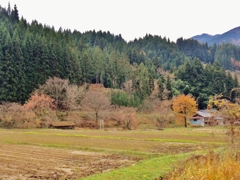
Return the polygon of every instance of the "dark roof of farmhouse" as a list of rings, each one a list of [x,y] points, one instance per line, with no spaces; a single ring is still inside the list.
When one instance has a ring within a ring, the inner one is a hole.
[[[75,126],[75,123],[72,121],[56,121],[58,122],[54,122],[53,121],[52,126],[57,127],[71,126]]]

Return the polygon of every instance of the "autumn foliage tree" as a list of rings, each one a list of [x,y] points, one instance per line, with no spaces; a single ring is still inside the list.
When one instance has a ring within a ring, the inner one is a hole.
[[[197,104],[195,100],[192,96],[188,95],[181,94],[183,95],[180,95],[173,100],[173,104],[172,106],[173,110],[179,117],[183,118],[185,127],[187,127],[187,118],[188,118],[194,115],[197,111]]]
[[[29,109],[34,110],[37,114],[41,114],[43,113],[44,109],[53,109],[55,108],[54,101],[54,100],[47,95],[43,94],[38,94],[36,91],[30,98],[28,102],[24,105],[25,108],[29,110]]]
[[[56,108],[55,103],[54,105],[54,100],[49,96],[45,94],[40,94],[37,92],[36,91],[24,105],[24,107],[26,110],[30,110],[34,111],[39,120],[39,121],[43,121],[43,117],[50,111]],[[40,127],[41,126],[41,122],[39,122]]]
[[[237,102],[235,103],[230,102],[228,99],[221,94],[217,94],[219,95],[211,96],[210,95],[208,106],[209,109],[215,108],[218,110],[216,115],[219,115],[224,118],[224,124],[231,126],[229,127],[228,136],[229,134],[231,144],[233,144],[234,140],[235,131],[234,130],[234,125],[235,121],[237,123],[240,118],[240,106]]]
[[[231,125],[240,118],[240,105],[237,103],[233,103],[231,102],[227,99],[221,94],[213,96],[210,96],[208,105],[208,109],[216,108],[221,115],[222,116],[225,118],[225,124],[229,124]]]

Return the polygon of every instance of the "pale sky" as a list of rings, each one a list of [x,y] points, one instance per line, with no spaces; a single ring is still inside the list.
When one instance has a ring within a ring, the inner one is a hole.
[[[7,8],[9,1],[12,9],[15,3],[19,11],[19,15],[24,17],[29,22],[36,20],[40,23],[52,26],[57,30],[61,27],[65,29],[77,30],[83,33],[84,31],[94,30],[111,31],[109,32],[116,35],[121,34],[126,41],[134,40],[136,38],[143,37],[147,34],[157,35],[168,38],[172,41],[176,41],[176,39],[182,37],[186,39],[198,34],[207,33],[212,35],[221,34],[236,27],[240,26],[240,18],[239,1],[237,0],[66,0],[1,0],[0,5]]]

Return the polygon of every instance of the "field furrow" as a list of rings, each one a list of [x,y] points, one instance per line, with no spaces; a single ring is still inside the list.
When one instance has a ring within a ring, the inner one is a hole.
[[[48,148],[25,145],[14,145],[2,144],[0,147],[0,161],[1,159],[0,170],[1,174],[0,179],[10,179],[16,177],[21,177],[21,179],[53,179],[66,178],[75,179],[93,174],[111,170],[136,162],[120,156],[106,155],[102,153],[95,153],[80,151],[64,150],[66,149]]]

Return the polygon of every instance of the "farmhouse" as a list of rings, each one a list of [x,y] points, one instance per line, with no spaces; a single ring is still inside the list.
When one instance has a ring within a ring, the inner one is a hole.
[[[53,122],[50,126],[51,128],[64,129],[74,129],[75,125],[76,124],[72,121],[55,121],[57,122]]]
[[[210,126],[219,125],[223,125],[223,117],[217,115],[217,111],[215,110],[199,110],[194,116],[190,118],[190,124],[193,125],[203,126],[207,125]]]

